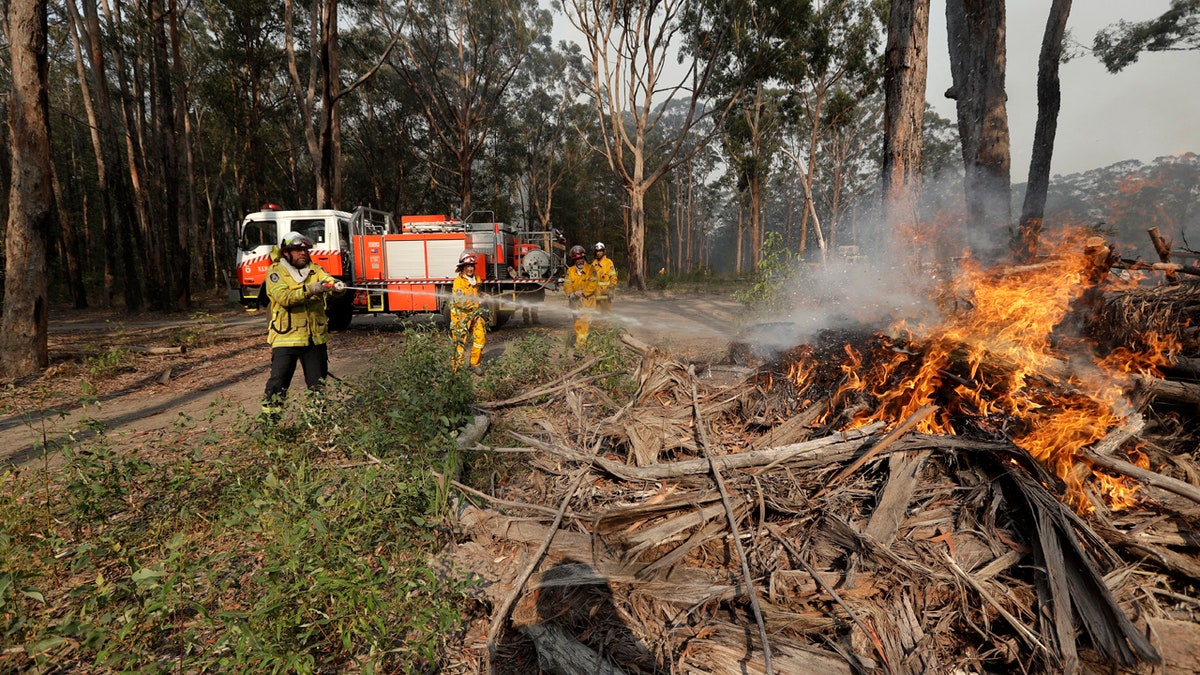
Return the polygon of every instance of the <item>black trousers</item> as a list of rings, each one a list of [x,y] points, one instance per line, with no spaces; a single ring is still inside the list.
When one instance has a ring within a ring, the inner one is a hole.
[[[272,349],[271,373],[266,385],[265,396],[268,402],[280,405],[285,397],[297,366],[297,361],[302,366],[306,385],[311,391],[321,389],[328,374],[328,353],[326,344],[295,347],[277,347]]]

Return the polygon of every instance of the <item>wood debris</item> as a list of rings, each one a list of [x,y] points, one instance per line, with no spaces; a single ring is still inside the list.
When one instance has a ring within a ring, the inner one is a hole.
[[[460,544],[446,555],[457,571],[477,577],[490,632],[487,644],[470,645],[481,654],[480,673],[985,673],[1162,672],[1162,664],[1195,668],[1200,574],[1200,477],[1196,399],[1159,395],[1147,382],[1197,386],[1187,366],[1200,352],[1190,319],[1200,312],[1200,293],[1183,276],[1170,285],[1108,293],[1096,307],[1091,337],[1106,350],[1144,348],[1148,331],[1174,336],[1170,363],[1126,380],[1124,420],[1065,461],[1040,461],[1015,442],[1033,426],[998,408],[1004,388],[983,384],[985,377],[1009,378],[1016,368],[1001,355],[954,352],[939,364],[937,393],[902,418],[873,419],[883,405],[879,388],[846,389],[848,379],[888,357],[897,383],[931,362],[931,344],[871,331],[834,331],[753,369],[734,385],[715,385],[644,345],[634,403],[620,408],[560,381],[545,389],[577,393],[557,396],[555,422],[509,434],[529,455],[537,480],[507,485],[485,499],[464,491]],[[1076,363],[1046,361],[1043,371],[1019,376],[1033,383],[1029,401],[1045,407],[1087,391]]]

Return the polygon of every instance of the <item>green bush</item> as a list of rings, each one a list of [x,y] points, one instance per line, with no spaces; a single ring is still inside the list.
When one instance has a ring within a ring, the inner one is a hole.
[[[63,464],[52,471],[20,470],[0,474],[0,630],[5,669],[65,672],[436,672],[439,644],[462,624],[460,610],[468,605],[463,584],[430,569],[425,561],[444,544],[438,518],[445,502],[430,472],[454,465],[453,433],[467,415],[472,392],[468,375],[450,371],[448,339],[436,333],[409,332],[352,385],[333,385],[321,396],[304,396],[280,425],[262,430],[245,412],[214,405],[202,426],[232,426],[234,432],[223,439],[193,432],[194,421],[180,419],[175,437],[164,438],[157,447],[115,452],[101,434],[64,454]]]
[[[750,287],[735,293],[734,298],[752,310],[777,310],[786,308],[794,294],[792,289],[796,280],[795,266],[797,257],[784,245],[782,236],[776,232],[770,232],[765,236],[761,257],[752,277]]]

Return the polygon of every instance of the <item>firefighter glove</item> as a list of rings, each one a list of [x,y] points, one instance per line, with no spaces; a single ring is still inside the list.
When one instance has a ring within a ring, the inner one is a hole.
[[[333,291],[340,293],[345,291],[347,287],[343,281],[338,280],[333,283]]]
[[[327,290],[322,282],[317,280],[309,282],[306,286],[307,290],[313,295],[315,296],[324,294]]]

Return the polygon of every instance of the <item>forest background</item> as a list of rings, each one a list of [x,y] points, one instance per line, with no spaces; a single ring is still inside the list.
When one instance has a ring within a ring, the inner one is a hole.
[[[673,274],[741,274],[756,268],[769,235],[804,261],[877,255],[891,244],[895,226],[882,214],[888,25],[901,7],[929,13],[929,2],[766,0],[752,2],[637,0],[621,4],[567,0],[550,8],[531,0],[380,0],[67,1],[13,0],[6,4],[0,86],[6,148],[28,136],[17,123],[19,43],[27,34],[23,11],[43,23],[51,201],[43,229],[49,300],[73,305],[163,311],[188,309],[194,293],[223,289],[232,266],[240,217],[269,201],[285,208],[379,208],[399,214],[438,213],[467,218],[476,210],[529,229],[559,228],[572,243],[606,240],[632,286],[644,288],[648,270]],[[1151,224],[1182,240],[1196,221],[1200,178],[1194,153],[1142,164],[1136,161],[1057,180],[1044,199],[1047,222],[1084,224],[1132,241]],[[1071,2],[1048,2],[1047,44],[1059,51],[1055,60],[1100,57],[1115,72],[1147,50],[1195,49],[1200,1],[1177,0],[1155,21],[1117,25],[1083,46],[1050,28],[1065,25]],[[978,162],[959,141],[966,114],[960,100],[958,121],[925,110],[916,172],[924,178],[919,220],[965,230],[976,214],[964,202],[964,178]],[[14,179],[29,167],[15,150],[0,158],[0,209],[12,229]],[[975,37],[1004,33],[1003,4],[989,14],[966,0],[947,3],[971,19]],[[1025,194],[1020,184],[1010,194],[1006,146],[1002,202],[1019,213]],[[574,42],[552,41],[555,17],[568,22],[582,38]],[[998,71],[1003,95],[1004,49],[990,51],[987,68]],[[974,41],[950,40],[961,61]],[[0,246],[10,260],[13,238],[7,232]],[[1017,232],[1011,216],[1001,228]]]

